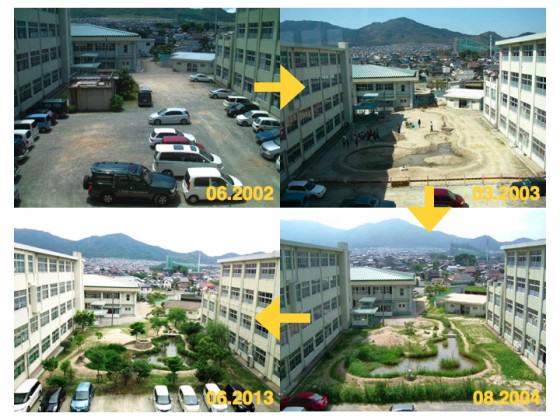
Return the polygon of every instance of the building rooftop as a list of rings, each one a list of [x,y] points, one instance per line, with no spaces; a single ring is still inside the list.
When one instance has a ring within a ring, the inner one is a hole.
[[[71,36],[74,37],[136,37],[140,38],[139,34],[131,32],[114,29],[86,23],[71,23]]]
[[[185,60],[194,61],[199,61],[204,62],[213,61],[215,58],[215,54],[213,53],[186,52],[176,52],[171,55],[171,59]]]
[[[239,262],[256,260],[273,259],[280,257],[279,251],[275,251],[268,253],[258,253],[247,255],[238,256],[236,257],[226,258],[218,260],[218,263],[224,263]]]
[[[546,39],[546,33],[544,32],[540,33],[529,35],[518,37],[511,38],[498,41],[497,40],[495,44],[498,46],[513,44],[533,41],[542,40]]]
[[[457,98],[464,99],[479,100],[484,97],[484,89],[474,89],[456,88],[452,88],[447,91],[444,95],[444,97],[449,98]]]
[[[44,249],[23,244],[19,243],[14,243],[14,249],[37,253],[65,258],[74,260],[78,260],[79,258],[75,256]]]
[[[408,78],[417,76],[417,70],[396,68],[392,67],[388,67],[376,65],[369,65],[352,65],[352,79],[359,79],[392,78]]]
[[[486,295],[469,294],[457,293],[451,293],[440,300],[447,303],[467,304],[478,305],[484,305],[487,301]]]
[[[281,239],[281,246],[287,246],[303,248],[318,249],[332,251],[341,252],[346,251],[346,248],[337,247],[329,246],[314,244],[300,242],[296,241],[292,241],[286,240]]]
[[[139,289],[138,283],[135,277],[128,276],[124,277],[112,277],[100,275],[85,274],[83,278],[84,287],[95,288],[116,288],[120,289],[124,288],[133,289]]]
[[[537,247],[546,246],[546,241],[547,240],[544,239],[540,240],[530,241],[504,245],[500,248],[503,250],[515,249],[520,248]]]
[[[416,276],[412,273],[400,272],[391,270],[387,270],[370,267],[350,267],[350,278],[351,282],[362,281],[414,281]]]

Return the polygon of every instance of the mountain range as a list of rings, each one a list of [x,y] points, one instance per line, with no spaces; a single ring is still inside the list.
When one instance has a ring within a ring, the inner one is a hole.
[[[455,38],[464,38],[489,46],[490,36],[495,42],[506,38],[494,32],[485,32],[478,35],[470,35],[441,28],[437,28],[422,24],[408,18],[401,17],[383,22],[374,22],[358,29],[350,29],[320,21],[304,20],[300,21],[288,20],[281,22],[281,41],[298,44],[333,45],[341,41],[349,42],[353,46],[360,46],[409,45],[434,44],[443,47],[453,46]]]
[[[383,248],[438,249],[447,250],[452,245],[481,252],[490,251],[499,251],[501,246],[513,243],[530,241],[533,239],[521,238],[508,242],[501,242],[487,235],[474,238],[466,238],[437,231],[429,232],[420,227],[399,219],[393,219],[380,222],[365,224],[348,230],[344,230],[326,226],[317,222],[291,220],[281,222],[281,239],[330,246],[335,246],[339,242],[347,242],[351,249],[362,248]]]
[[[75,251],[80,251],[85,258],[113,258],[142,259],[158,261],[164,261],[168,257],[177,262],[197,264],[200,254],[200,263],[205,264],[216,264],[219,259],[239,256],[235,253],[229,253],[218,256],[210,256],[201,251],[194,251],[186,253],[180,253],[160,247],[147,244],[120,233],[98,236],[92,236],[78,240],[69,240],[43,231],[28,229],[14,229],[14,241],[20,243],[61,253],[70,254]]]

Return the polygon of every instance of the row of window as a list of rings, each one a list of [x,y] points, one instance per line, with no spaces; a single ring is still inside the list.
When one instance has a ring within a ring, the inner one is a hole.
[[[283,123],[288,133],[296,130],[299,126],[303,127],[309,122],[336,107],[343,101],[343,95],[341,92],[340,94],[336,94],[331,97],[327,97],[323,100],[316,103],[311,106],[290,114]],[[337,112],[333,119],[334,119],[333,124],[336,125],[340,124],[343,114],[342,112]]]
[[[43,300],[74,290],[74,285],[72,281],[67,282],[53,283],[49,285],[44,285],[36,287],[36,294],[37,302],[41,302]],[[24,308],[26,308],[31,300],[31,288],[25,289],[14,291],[14,310],[18,310]]]
[[[18,72],[26,70],[26,69],[35,67],[48,62],[54,60],[61,58],[61,54],[60,47],[52,47],[51,49],[47,48],[40,50],[36,50],[29,52],[20,53],[15,55],[16,69]]]
[[[17,378],[26,371],[26,366],[30,366],[41,357],[41,354],[45,354],[51,346],[55,345],[66,333],[66,332],[71,330],[73,325],[73,320],[69,319],[66,323],[62,324],[59,328],[55,329],[51,334],[43,339],[40,344],[38,344],[33,347],[25,354],[16,359],[14,363],[14,379]],[[26,325],[19,328],[14,331],[14,341],[21,340],[22,335],[26,334],[25,329]],[[27,341],[27,338],[24,340],[20,342]]]
[[[51,24],[43,23],[32,22],[28,22],[21,20],[15,21],[15,28],[14,39],[28,39],[53,37],[60,36],[60,28],[59,24],[49,23]]]
[[[281,252],[281,270],[289,270],[297,268],[320,267],[338,267],[340,264],[340,257],[338,253],[314,251],[305,251],[301,250],[295,251],[287,249],[283,249]]]
[[[48,258],[44,256],[37,256],[37,267],[36,271],[41,272],[74,272],[74,261],[59,259],[52,257]],[[28,255],[20,253],[14,253],[14,273],[31,273],[35,272],[34,260],[35,260],[33,255]]]
[[[517,60],[521,53],[523,57],[528,57],[532,58],[536,53],[537,57],[546,57],[546,43],[540,43],[535,46],[531,44],[520,46],[515,46],[511,47],[511,55],[509,47],[503,48],[500,51],[503,60],[507,60],[510,56]]]
[[[246,37],[249,38],[272,39],[274,34],[274,23],[276,22],[270,21],[263,22],[259,23],[254,22],[246,24],[247,23],[238,23],[236,29],[236,33],[238,38],[242,38]]]
[[[258,270],[259,274],[259,278],[264,279],[274,279],[276,274],[276,262],[260,262],[257,267],[257,263],[233,264],[222,264],[222,277],[229,277],[230,275],[233,277],[248,277],[252,278],[256,277],[257,271]]]
[[[536,268],[543,268],[543,250],[535,250],[528,252],[510,252],[506,253],[506,260],[508,266],[513,266],[517,264],[518,267],[526,267],[529,262],[529,267]]]
[[[520,77],[519,73],[515,72],[502,71],[502,82],[507,84],[509,79],[510,86],[517,87],[519,84]],[[535,76],[535,92],[543,96],[546,96],[546,77],[539,76]],[[529,74],[521,74],[521,85],[522,89],[530,91],[532,90],[533,80],[533,76]]]
[[[289,287],[281,288],[281,304],[285,307],[295,303],[296,302],[301,302],[302,300],[311,296],[318,295],[331,289],[340,287],[340,275],[333,275],[331,278],[316,279],[309,281],[302,281],[295,284],[295,296],[291,296]],[[333,304],[333,310],[337,306]]]
[[[285,50],[281,52],[281,59],[282,65],[288,69],[297,68],[315,67],[331,65],[340,65],[340,56],[336,53],[295,51],[291,54]]]

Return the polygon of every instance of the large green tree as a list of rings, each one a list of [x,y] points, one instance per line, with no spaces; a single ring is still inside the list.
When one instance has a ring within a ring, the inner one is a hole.
[[[74,316],[74,321],[81,329],[83,331],[87,328],[93,326],[95,322],[95,315],[92,311],[84,310],[77,310]]]
[[[142,322],[133,322],[129,327],[130,334],[135,336],[136,342],[138,339],[138,335],[143,335],[146,333],[145,324]]]
[[[166,326],[168,322],[166,318],[162,317],[151,317],[150,322],[151,327],[155,332],[156,330],[156,335],[159,336],[160,329]]]
[[[178,371],[183,369],[184,368],[184,364],[181,358],[177,356],[173,357],[170,357],[166,358],[164,363],[170,371],[168,375],[169,382],[170,381],[174,385],[177,379],[177,373]]]
[[[187,318],[186,316],[186,312],[184,309],[178,308],[170,308],[168,312],[167,317],[170,322],[173,322],[175,327],[177,328],[180,323],[185,322]]]

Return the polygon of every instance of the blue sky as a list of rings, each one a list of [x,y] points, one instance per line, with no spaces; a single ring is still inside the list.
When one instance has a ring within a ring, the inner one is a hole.
[[[335,9],[319,8],[309,9],[281,8],[281,21],[288,20],[319,20],[347,28],[359,28],[373,22],[384,22],[390,19],[401,17],[407,17],[420,23],[439,28],[443,28],[468,34],[478,34],[488,31],[493,31],[503,36],[511,36],[526,32],[546,32],[546,12],[544,8],[539,9],[519,8],[500,9],[492,8],[485,9],[475,8],[464,9],[458,8],[421,8],[415,9],[399,8],[395,9],[383,8],[359,9]]]

